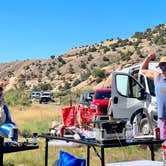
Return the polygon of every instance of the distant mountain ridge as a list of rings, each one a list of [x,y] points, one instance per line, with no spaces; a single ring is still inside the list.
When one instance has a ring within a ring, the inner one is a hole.
[[[128,66],[142,62],[143,58],[150,53],[155,52],[158,58],[162,56],[166,55],[166,24],[161,24],[152,29],[148,28],[145,32],[136,32],[131,38],[125,39],[108,39],[99,43],[92,45],[88,46],[83,46],[78,48],[74,48],[56,58],[53,54],[49,59],[22,60],[8,63],[0,63],[0,78],[1,82],[6,82],[7,88],[18,88],[23,85],[28,91],[32,89],[40,83],[47,83],[51,85],[54,89],[87,89],[91,88],[95,89],[99,87],[106,87],[111,85],[111,75],[112,71],[116,71]]]

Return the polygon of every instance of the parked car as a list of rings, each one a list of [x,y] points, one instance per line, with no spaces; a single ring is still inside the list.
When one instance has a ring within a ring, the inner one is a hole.
[[[100,88],[98,89],[97,89],[93,91],[89,91],[83,92],[80,96],[79,106],[82,107],[86,106],[96,110],[96,113],[99,114],[103,115],[107,115],[107,110],[109,103],[110,105],[111,92],[111,88]]]
[[[108,106],[110,103],[111,96],[112,92],[111,88],[99,88],[101,89],[97,89],[94,91],[94,95],[92,100],[90,104],[90,108],[96,109],[96,113],[99,114],[103,115],[107,115]]]
[[[32,92],[31,97],[31,98],[40,99],[40,97],[42,94],[42,92],[38,91],[34,92]]]
[[[43,103],[47,103],[51,101],[51,102],[55,102],[53,92],[43,92],[39,99],[39,103],[42,104]]]
[[[94,92],[95,91],[87,91],[80,94],[79,106],[88,106],[89,107],[92,100],[93,100]]]

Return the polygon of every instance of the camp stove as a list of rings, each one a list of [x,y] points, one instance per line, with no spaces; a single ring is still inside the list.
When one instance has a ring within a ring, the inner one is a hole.
[[[125,129],[126,121],[124,120],[113,120],[109,121],[101,121],[97,123],[99,124],[95,125],[96,136],[96,140],[101,143],[104,143],[124,141],[125,139]]]

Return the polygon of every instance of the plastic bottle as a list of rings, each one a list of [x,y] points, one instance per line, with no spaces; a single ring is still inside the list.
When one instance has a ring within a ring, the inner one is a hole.
[[[33,133],[32,138],[32,142],[35,146],[37,144],[37,140],[38,134],[37,133]]]
[[[10,129],[9,136],[8,136],[10,141],[16,141],[17,143],[18,139],[18,128],[16,127],[14,127]]]
[[[163,166],[166,166],[166,140],[162,143],[163,157]]]
[[[93,132],[93,138],[96,138],[96,129],[94,127]]]
[[[153,129],[154,133],[154,139],[159,140],[160,140],[160,128],[158,127],[156,127]]]
[[[138,126],[137,122],[133,122],[133,137],[136,137],[138,134]]]
[[[128,121],[127,122],[125,128],[125,132],[126,142],[132,142],[133,140],[133,132],[131,123]]]

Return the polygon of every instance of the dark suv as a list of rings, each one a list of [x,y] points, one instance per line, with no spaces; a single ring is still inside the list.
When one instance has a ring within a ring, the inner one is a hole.
[[[50,101],[55,102],[53,93],[51,92],[43,92],[41,96],[40,97],[39,102],[40,104],[44,103],[48,103]]]

